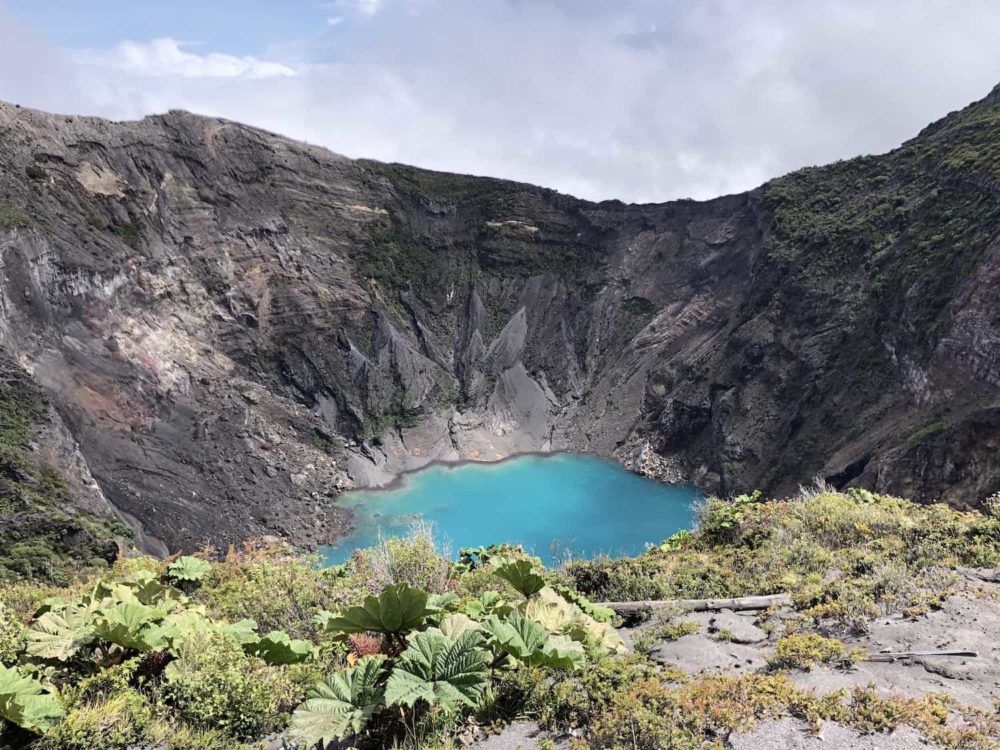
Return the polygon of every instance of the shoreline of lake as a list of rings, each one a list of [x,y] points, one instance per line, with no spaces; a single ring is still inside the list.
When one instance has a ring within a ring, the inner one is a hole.
[[[655,543],[682,528],[689,528],[693,522],[693,503],[704,495],[691,484],[669,484],[638,474],[612,459],[586,452],[551,451],[521,453],[493,461],[437,461],[403,473],[383,487],[353,489],[337,498],[356,520],[348,534],[319,551],[331,559],[346,549],[370,546],[380,534],[395,536],[405,532],[405,524],[415,517],[425,517],[459,547],[502,542],[524,543],[545,558],[543,550],[555,544],[570,550],[579,549],[584,557],[602,553],[616,555],[642,552],[641,543]],[[493,471],[506,470],[508,474],[498,481]],[[477,499],[471,504],[459,499],[469,495]],[[594,531],[604,526],[606,536]]]

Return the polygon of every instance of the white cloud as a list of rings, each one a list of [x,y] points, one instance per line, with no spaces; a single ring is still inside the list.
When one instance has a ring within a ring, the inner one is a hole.
[[[352,12],[369,17],[374,16],[383,6],[382,0],[331,0],[320,5],[321,8],[332,9],[343,11]]]
[[[238,57],[219,53],[199,55],[182,50],[182,43],[167,37],[141,42],[125,41],[106,51],[83,51],[72,54],[81,65],[94,67],[107,66],[140,77],[223,78],[266,78],[278,76],[295,76],[295,70],[284,64],[261,60],[251,56]]]
[[[714,195],[746,189],[793,168],[891,148],[932,120],[986,94],[1000,78],[1000,15],[988,0],[789,3],[778,0],[686,0],[668,4],[637,0],[538,0],[534,2],[499,0],[384,0],[365,16],[362,0],[342,0],[332,13],[345,20],[298,47],[276,47],[259,58],[196,53],[169,38],[80,53],[52,47],[0,17],[0,98],[51,110],[127,118],[176,107],[245,121],[354,156],[403,161],[427,167],[515,178],[586,197],[649,201]]]
[[[381,4],[380,0],[355,0],[355,4],[359,12],[365,15],[371,16],[378,12]]]

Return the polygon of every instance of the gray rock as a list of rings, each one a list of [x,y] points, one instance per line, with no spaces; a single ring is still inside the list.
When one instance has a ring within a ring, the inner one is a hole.
[[[472,745],[477,750],[532,750],[539,747],[542,740],[547,739],[552,740],[555,747],[561,750],[566,750],[570,745],[568,738],[555,736],[543,731],[535,722],[522,720],[513,722],[497,734],[491,735],[485,739]]]
[[[765,641],[768,637],[766,632],[754,624],[755,615],[741,615],[725,608],[709,618],[709,631],[718,637],[721,633],[729,636],[734,643],[745,644],[753,644]]]
[[[659,664],[678,667],[691,674],[708,673],[740,674],[759,670],[766,664],[766,650],[753,646],[724,642],[702,633],[695,633],[654,647],[650,652],[650,658]]]
[[[871,622],[866,636],[852,640],[849,644],[861,646],[873,654],[936,650],[978,651],[979,657],[918,657],[889,663],[869,662],[859,664],[849,671],[814,668],[812,672],[797,674],[793,678],[800,686],[828,690],[875,684],[880,690],[916,697],[928,692],[945,692],[961,703],[991,710],[995,699],[1000,699],[1000,606],[993,599],[962,595],[948,598],[941,609],[915,618],[906,618],[901,615],[879,618]]]
[[[733,750],[932,750],[941,746],[930,742],[917,731],[909,727],[902,727],[891,733],[864,734],[855,729],[830,722],[824,722],[818,734],[811,734],[803,723],[791,718],[763,721],[751,732],[730,734],[728,745]]]

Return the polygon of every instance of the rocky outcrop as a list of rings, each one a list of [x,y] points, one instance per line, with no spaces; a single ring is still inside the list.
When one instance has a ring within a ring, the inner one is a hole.
[[[1000,218],[990,180],[997,96],[943,120],[892,154],[796,173],[743,195],[656,205],[593,204],[531,186],[348,159],[235,123],[177,112],[128,123],[50,115],[0,104],[0,345],[47,391],[95,486],[75,496],[82,505],[96,492],[171,550],[277,533],[307,546],[332,540],[351,522],[335,498],[345,488],[379,483],[433,460],[492,460],[522,451],[585,450],[613,457],[654,477],[692,480],[710,491],[786,491],[815,477],[970,505],[1000,487],[997,459],[1000,322],[994,290],[1000,269]]]
[[[90,473],[80,448],[40,388],[17,363],[0,356],[0,504],[0,581],[29,576],[61,582],[82,566],[105,565],[118,557],[120,545],[132,537],[150,549],[158,550],[157,540],[145,536],[140,523],[132,522],[134,532],[125,525],[126,518],[106,498]]]

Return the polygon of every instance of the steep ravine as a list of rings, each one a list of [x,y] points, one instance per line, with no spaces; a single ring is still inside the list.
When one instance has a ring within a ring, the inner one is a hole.
[[[64,472],[71,496],[95,508],[94,491],[172,550],[277,533],[305,546],[332,540],[350,523],[334,499],[347,486],[377,483],[430,460],[493,459],[524,451],[585,449],[720,493],[756,488],[779,494],[820,476],[839,486],[856,484],[924,499],[972,505],[1000,484],[1000,95],[944,118],[895,152],[793,173],[746,194],[657,205],[590,203],[532,186],[351,159],[234,123],[177,112],[128,123],[52,115],[0,104],[0,345],[47,393],[87,471]]]

